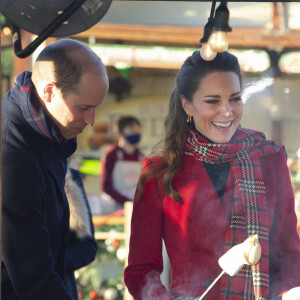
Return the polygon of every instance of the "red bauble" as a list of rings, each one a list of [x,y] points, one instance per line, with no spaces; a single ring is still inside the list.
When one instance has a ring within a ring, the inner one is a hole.
[[[89,298],[92,299],[99,299],[99,294],[98,296],[97,292],[93,291],[90,291],[89,294]]]
[[[120,241],[116,239],[114,240],[113,240],[111,245],[115,248],[117,249],[120,245]]]

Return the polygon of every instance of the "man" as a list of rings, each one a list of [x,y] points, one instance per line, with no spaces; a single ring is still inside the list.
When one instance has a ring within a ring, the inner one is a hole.
[[[133,200],[135,191],[141,168],[141,160],[143,156],[136,146],[140,140],[141,134],[141,124],[137,118],[130,116],[124,116],[119,119],[117,124],[118,126],[118,143],[108,148],[105,159],[103,161],[102,168],[101,185],[103,192],[111,197],[115,203],[115,209],[122,209],[124,202]]]
[[[93,126],[96,108],[104,102],[108,89],[108,79],[104,65],[94,52],[81,42],[65,39],[51,44],[42,51],[35,62],[32,73],[27,71],[18,76],[16,85],[3,99],[2,131],[3,189],[2,288],[2,299],[33,299],[54,300],[72,299],[63,285],[65,253],[68,245],[69,227],[69,209],[64,189],[67,159],[76,149],[76,136],[81,133],[86,125]]]

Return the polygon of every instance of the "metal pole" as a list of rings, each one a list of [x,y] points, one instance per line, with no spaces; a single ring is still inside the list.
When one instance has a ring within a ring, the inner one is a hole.
[[[214,281],[207,289],[202,295],[200,298],[196,298],[195,300],[200,300],[204,299],[205,295],[209,292],[216,283],[223,275],[225,272],[226,271],[222,271],[219,275]]]
[[[38,35],[36,39],[32,41],[29,45],[27,45],[25,49],[22,49],[22,43],[21,39],[20,28],[12,23],[11,25],[12,29],[13,43],[15,54],[20,58],[24,58],[28,56],[33,53],[40,44],[44,41],[72,15],[77,10],[87,1],[85,0],[74,0],[74,2],[69,5],[63,12],[60,16],[59,14],[56,19],[51,23]]]
[[[0,154],[1,152],[0,159],[0,178],[1,182],[0,187],[0,229],[0,252],[1,262],[2,260],[2,105],[0,105],[0,148]],[[1,101],[2,103],[2,84],[0,84],[0,93]],[[2,82],[2,70],[0,66],[0,83]],[[1,60],[1,40],[0,42],[0,62]],[[1,283],[0,285],[0,300],[1,300]],[[1,282],[1,267],[0,269],[0,284]]]

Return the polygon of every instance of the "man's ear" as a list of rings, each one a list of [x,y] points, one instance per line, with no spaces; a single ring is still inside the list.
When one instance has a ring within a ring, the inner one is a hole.
[[[191,102],[184,97],[182,94],[180,98],[182,106],[187,115],[191,115]]]
[[[51,81],[50,81],[46,83],[43,90],[43,97],[44,101],[50,103],[52,99],[57,91],[57,87],[55,82]]]

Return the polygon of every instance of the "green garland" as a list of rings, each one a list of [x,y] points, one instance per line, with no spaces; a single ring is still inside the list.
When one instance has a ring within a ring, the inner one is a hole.
[[[117,250],[124,247],[124,240],[119,240],[109,239],[107,240],[97,240],[98,249],[95,260],[87,266],[76,271],[75,274],[78,291],[83,300],[97,299],[106,300],[122,300],[124,292],[124,278],[123,274],[124,266],[124,262],[117,257]],[[112,226],[104,225],[95,228],[95,231],[108,232],[112,230],[119,232],[124,232],[124,225],[116,225]],[[107,273],[112,272],[112,277],[107,277]]]

